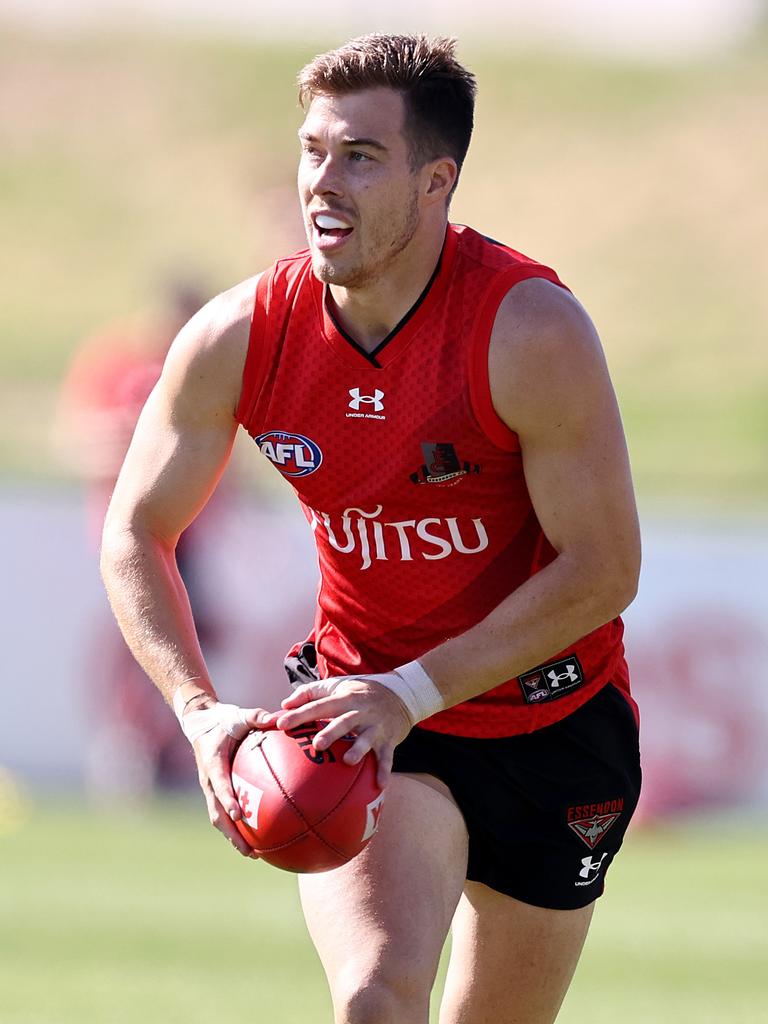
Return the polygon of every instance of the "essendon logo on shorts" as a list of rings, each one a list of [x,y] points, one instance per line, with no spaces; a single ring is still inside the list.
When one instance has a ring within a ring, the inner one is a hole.
[[[568,694],[584,682],[584,675],[579,660],[574,654],[564,659],[544,665],[521,675],[518,680],[526,703],[531,704],[551,701]]]
[[[590,849],[594,849],[613,825],[619,818],[624,807],[624,798],[620,798],[589,804],[572,806],[567,809],[567,824]]]

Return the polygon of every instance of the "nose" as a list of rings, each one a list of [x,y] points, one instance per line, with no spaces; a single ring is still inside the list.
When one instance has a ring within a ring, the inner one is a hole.
[[[325,159],[314,170],[309,183],[310,191],[314,196],[332,195],[337,196],[343,196],[343,185],[338,164],[330,155],[326,154]]]

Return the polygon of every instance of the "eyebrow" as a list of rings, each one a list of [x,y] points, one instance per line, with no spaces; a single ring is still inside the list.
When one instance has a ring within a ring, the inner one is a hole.
[[[342,137],[341,144],[348,147],[368,147],[383,152],[388,152],[388,148],[384,144],[373,138],[358,138]],[[300,139],[305,141],[314,142],[318,141],[316,137],[310,133],[300,129],[298,133]]]

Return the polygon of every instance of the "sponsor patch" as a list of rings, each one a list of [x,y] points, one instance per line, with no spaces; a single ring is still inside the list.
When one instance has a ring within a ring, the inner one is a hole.
[[[453,444],[447,443],[422,442],[421,446],[424,462],[418,470],[410,475],[411,481],[416,484],[441,485],[451,485],[457,483],[466,475],[480,473],[480,465],[460,460]]]
[[[306,476],[316,471],[321,465],[323,458],[321,450],[315,442],[303,435],[279,431],[270,431],[253,438],[263,455],[268,458],[285,477],[294,478]]]
[[[567,824],[574,832],[590,849],[594,849],[613,825],[619,818],[624,807],[624,798],[620,798],[593,803],[568,807],[566,814]]]
[[[546,664],[521,675],[518,679],[526,703],[531,704],[552,701],[569,693],[584,683],[584,675],[578,658],[574,655],[558,661]]]

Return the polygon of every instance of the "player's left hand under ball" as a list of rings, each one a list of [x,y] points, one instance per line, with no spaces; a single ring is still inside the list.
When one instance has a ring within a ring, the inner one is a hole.
[[[359,763],[368,751],[373,751],[378,761],[377,784],[383,789],[391,774],[394,749],[409,733],[414,723],[404,703],[395,693],[376,682],[375,676],[337,677],[302,685],[281,702],[284,712],[276,717],[276,727],[286,731],[307,723],[322,720],[329,720],[313,739],[313,746],[318,750],[324,750],[346,735],[353,734],[356,740],[344,756],[344,761],[349,764]]]
[[[246,709],[216,701],[204,694],[189,703],[180,715],[180,723],[193,748],[198,770],[198,780],[206,801],[210,821],[243,856],[255,857],[254,852],[235,826],[234,821],[242,815],[232,787],[231,776],[231,762],[237,744],[252,730],[270,724],[275,715],[258,708]]]

